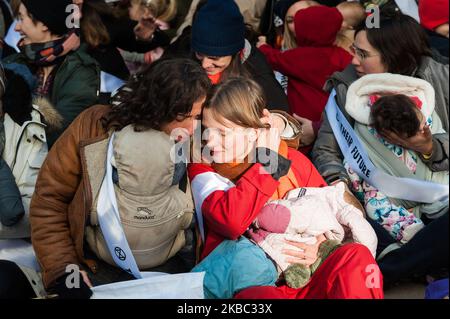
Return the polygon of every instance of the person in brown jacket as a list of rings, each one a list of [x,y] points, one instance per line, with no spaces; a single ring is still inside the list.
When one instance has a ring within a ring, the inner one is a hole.
[[[193,133],[210,85],[209,79],[199,64],[187,59],[159,60],[134,76],[118,95],[115,103],[110,106],[96,105],[80,114],[53,146],[41,169],[30,208],[31,239],[41,270],[42,281],[48,294],[55,294],[62,298],[88,298],[92,295],[91,286],[132,279],[131,274],[115,265],[104,239],[98,222],[97,203],[106,165],[105,156],[109,141],[114,145],[113,172],[112,177],[124,233],[140,270],[172,263],[168,268],[158,270],[173,273],[183,258],[176,259],[186,243],[185,232],[191,225],[193,218],[193,205],[189,190],[183,185],[186,167],[170,161],[170,149],[177,141],[172,138],[174,131],[181,129],[189,135]],[[33,297],[32,289],[27,288],[32,281],[16,264],[0,260],[0,298],[22,298]],[[153,219],[166,218],[168,214],[174,217],[157,236]],[[79,287],[71,288],[67,285],[68,277],[73,275],[69,266],[79,267],[78,277]],[[159,197],[165,188],[169,190]],[[191,266],[181,271],[190,271]],[[165,242],[155,243],[163,238]]]

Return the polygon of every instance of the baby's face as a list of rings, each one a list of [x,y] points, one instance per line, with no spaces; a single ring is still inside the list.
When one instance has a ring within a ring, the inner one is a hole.
[[[428,125],[427,120],[423,113],[419,110],[421,109],[416,108],[416,111],[417,117],[420,123],[419,128],[415,135],[424,133],[425,126],[427,126]],[[399,134],[406,139],[410,138],[411,137],[406,134],[408,133]]]
[[[423,113],[419,110],[417,110],[417,115],[420,122],[419,131],[419,133],[424,133],[424,129],[428,124],[427,125],[427,120]]]

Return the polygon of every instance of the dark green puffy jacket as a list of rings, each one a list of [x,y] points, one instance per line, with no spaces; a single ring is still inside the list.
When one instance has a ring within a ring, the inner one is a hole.
[[[100,87],[100,68],[98,64],[86,51],[87,46],[83,43],[78,50],[69,53],[58,69],[55,76],[49,99],[51,103],[63,118],[63,127],[57,131],[47,132],[47,140],[49,149],[61,134],[80,113],[89,107],[98,103],[98,99]],[[4,63],[18,63],[27,65],[34,75],[37,69],[31,65],[23,54],[19,53],[4,58]]]

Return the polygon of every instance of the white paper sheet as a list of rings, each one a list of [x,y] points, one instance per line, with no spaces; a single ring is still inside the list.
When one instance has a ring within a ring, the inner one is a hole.
[[[203,283],[205,272],[193,273],[174,274],[156,273],[148,273],[142,272],[143,279],[134,280],[111,284],[98,286],[91,289],[94,293],[91,299],[204,299]]]

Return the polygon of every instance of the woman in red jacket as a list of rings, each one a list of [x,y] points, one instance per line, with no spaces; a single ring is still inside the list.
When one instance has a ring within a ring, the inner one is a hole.
[[[313,6],[297,12],[294,18],[297,48],[282,52],[267,45],[262,38],[256,46],[263,52],[272,68],[288,77],[288,96],[290,111],[300,117],[302,124],[309,129],[303,142],[303,146],[307,146],[313,143],[320,127],[322,114],[328,99],[328,94],[323,90],[326,80],[335,72],[342,71],[350,64],[352,57],[349,53],[334,44],[343,22],[343,16],[337,9],[324,6]],[[311,149],[305,147],[301,152],[306,153]]]
[[[206,144],[201,163],[190,164],[189,171],[199,224],[203,240],[202,260],[206,257],[225,241],[237,241],[244,235],[255,219],[264,205],[271,199],[281,199],[290,190],[301,187],[322,187],[327,185],[313,165],[304,155],[287,147],[276,129],[270,129],[270,114],[265,108],[265,102],[260,87],[252,80],[241,78],[230,78],[215,88],[204,108],[202,125],[206,128]],[[236,297],[241,298],[383,298],[381,275],[371,254],[367,248],[358,244],[347,244],[337,250],[327,259],[313,276],[308,285],[301,289],[292,289],[286,286],[255,287],[241,290]],[[316,245],[306,245],[301,243],[287,242],[285,253],[288,262],[303,264],[309,266],[315,262],[319,245],[325,238],[320,235]],[[215,268],[211,266],[205,272],[214,272]],[[250,269],[253,261],[247,260]],[[218,265],[213,262],[208,265]]]

